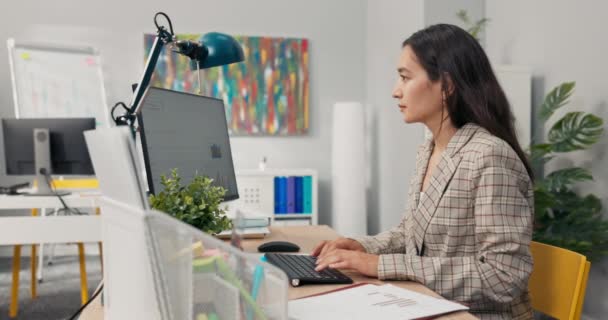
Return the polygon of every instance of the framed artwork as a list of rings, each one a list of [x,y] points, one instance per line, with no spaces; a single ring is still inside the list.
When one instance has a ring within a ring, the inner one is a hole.
[[[287,136],[308,134],[309,125],[309,46],[308,39],[240,36],[234,37],[243,47],[245,58],[243,62],[201,70],[201,94],[222,99],[225,103],[228,128],[231,135]],[[198,78],[197,71],[192,69],[189,58],[173,52],[169,47],[165,47],[158,60],[152,80],[150,85],[168,89],[193,93],[198,93]],[[145,53],[144,62],[148,57],[155,37],[154,33],[144,35]],[[181,34],[176,37],[181,40],[198,41],[203,34]]]

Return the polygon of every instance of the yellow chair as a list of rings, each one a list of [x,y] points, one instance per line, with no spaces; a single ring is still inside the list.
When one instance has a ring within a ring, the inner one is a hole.
[[[534,262],[534,267],[529,282],[529,290],[533,309],[558,319],[580,319],[590,265],[585,256],[568,250],[536,242],[531,242],[531,251]]]
[[[584,274],[583,275],[583,280],[584,280],[582,284],[575,315],[575,319],[581,319],[583,305],[584,305],[585,294],[586,292],[587,282],[591,264],[589,261],[586,261]]]
[[[9,310],[9,317],[12,318],[16,317],[18,309],[19,273],[20,269],[21,245],[15,245],[14,248],[12,270],[12,277],[11,298]],[[54,189],[70,189],[74,190],[93,189],[99,189],[99,184],[97,179],[76,179],[64,180],[52,180],[52,185]],[[80,269],[81,287],[81,298],[82,304],[86,303],[88,299],[88,289],[86,273],[84,243],[78,243],[78,249]],[[37,295],[37,253],[36,244],[33,244],[31,254],[31,296],[33,300]],[[31,209],[32,216],[38,216],[38,209]],[[100,257],[102,254],[102,244],[99,243]],[[99,208],[96,208],[96,214],[100,213]]]

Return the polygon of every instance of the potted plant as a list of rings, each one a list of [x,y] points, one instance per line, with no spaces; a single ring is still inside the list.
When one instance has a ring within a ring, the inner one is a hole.
[[[555,170],[547,174],[543,174],[544,165],[558,155],[587,149],[598,142],[603,133],[603,119],[589,113],[575,111],[567,113],[553,124],[548,132],[546,142],[530,145],[530,158],[537,174],[534,188],[535,204],[535,220],[533,240],[565,248],[582,254],[592,261],[608,254],[608,222],[602,218],[602,205],[600,199],[593,194],[579,195],[574,189],[574,183],[593,180],[591,173],[587,169],[579,167],[571,167]],[[556,110],[566,105],[574,90],[575,82],[567,82],[559,85],[553,89],[547,94],[539,111],[539,120],[543,125],[549,120]]]
[[[161,176],[161,183],[164,189],[156,195],[151,195],[149,199],[151,207],[157,210],[162,211],[209,234],[216,234],[222,231],[230,229],[232,224],[229,218],[225,215],[226,209],[220,206],[227,189],[211,185],[214,180],[205,176],[196,175],[188,185],[182,187],[181,178],[176,169],[173,169],[169,178],[164,175]]]
[[[479,35],[491,20],[487,18],[483,18],[476,21],[471,21],[467,11],[461,8],[456,14],[457,18],[465,25],[466,31],[479,41]]]

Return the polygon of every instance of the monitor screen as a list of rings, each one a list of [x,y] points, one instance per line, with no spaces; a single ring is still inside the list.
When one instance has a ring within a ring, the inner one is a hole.
[[[35,157],[33,135],[33,130],[39,128],[49,130],[50,142],[51,173],[58,175],[95,175],[84,138],[83,131],[95,129],[95,118],[42,118],[38,119],[28,118],[26,119],[2,119],[2,123],[4,142],[4,151],[7,175],[35,175]]]
[[[142,100],[138,117],[149,191],[154,194],[162,190],[161,175],[169,176],[172,169],[176,168],[183,179],[182,183],[189,183],[196,174],[212,178],[214,185],[224,187],[227,191],[224,200],[233,200],[238,198],[237,184],[233,163],[223,100],[197,95],[150,87],[147,91]]]

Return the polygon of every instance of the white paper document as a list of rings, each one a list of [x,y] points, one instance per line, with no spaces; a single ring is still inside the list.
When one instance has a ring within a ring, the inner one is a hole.
[[[362,320],[379,319],[387,320],[394,319],[417,319],[462,310],[469,310],[465,306],[446,300],[436,298],[398,287],[389,284],[380,286],[368,284],[317,296],[290,301],[288,305],[289,319],[299,320],[342,319]]]

